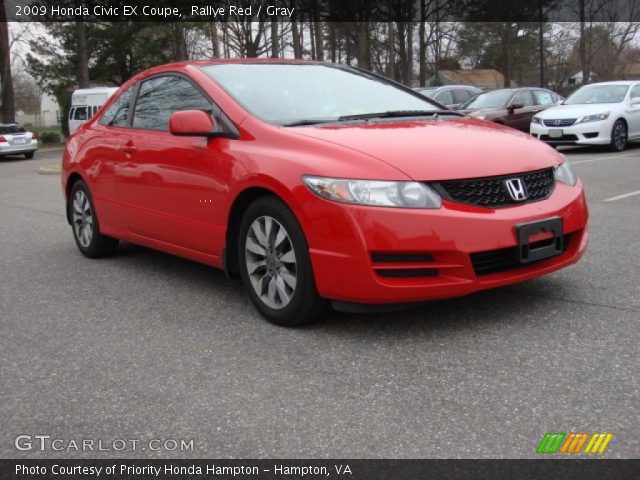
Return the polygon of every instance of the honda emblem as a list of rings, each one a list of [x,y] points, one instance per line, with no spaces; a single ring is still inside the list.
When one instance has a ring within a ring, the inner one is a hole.
[[[520,178],[513,178],[505,181],[505,185],[508,192],[511,197],[514,201],[525,201],[528,197],[525,186],[523,182]]]

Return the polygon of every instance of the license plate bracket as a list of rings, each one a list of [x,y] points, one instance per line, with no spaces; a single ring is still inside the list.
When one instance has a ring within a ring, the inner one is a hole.
[[[559,138],[563,137],[563,130],[561,129],[550,129],[549,132],[549,137],[552,138]]]
[[[519,259],[520,264],[524,264],[560,255],[564,251],[563,236],[563,219],[560,217],[554,217],[540,221],[516,225],[516,236],[518,241]],[[532,236],[548,234],[553,234],[542,241],[530,241]]]

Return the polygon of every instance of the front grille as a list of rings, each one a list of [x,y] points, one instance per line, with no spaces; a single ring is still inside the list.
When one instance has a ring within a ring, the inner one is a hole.
[[[438,269],[427,266],[415,265],[425,263],[429,264],[435,261],[434,257],[428,253],[400,253],[402,252],[382,253],[376,252],[371,254],[374,270],[379,276],[393,278],[408,278],[431,277],[438,275]],[[406,266],[401,265],[406,263]]]
[[[543,141],[558,142],[574,142],[578,140],[578,139],[577,135],[573,134],[564,134],[563,136],[559,137],[550,137],[549,135],[543,134],[544,135],[540,135],[539,139]]]
[[[573,118],[574,119],[544,119],[543,122],[544,126],[549,127],[566,127],[571,126],[575,123],[577,119]]]
[[[521,264],[519,260],[519,249],[517,246],[503,249],[480,252],[470,254],[471,261],[476,275],[481,276],[497,273],[516,268],[532,265],[543,260]],[[571,234],[567,234],[563,236],[563,253],[567,249]],[[548,243],[548,240],[531,243],[531,248],[536,248]]]
[[[466,180],[443,181],[433,185],[445,199],[460,203],[484,207],[502,207],[521,203],[538,201],[547,198],[553,190],[555,184],[554,179],[553,168],[526,173]],[[508,192],[504,181],[518,177],[523,183],[528,196],[525,201],[514,201]]]
[[[400,263],[405,262],[409,263],[428,262],[433,262],[434,258],[431,254],[425,253],[372,253],[371,255],[373,262],[380,263]]]
[[[392,269],[375,269],[375,271],[379,276],[393,278],[408,278],[431,277],[438,275],[438,269],[434,268],[396,268]]]

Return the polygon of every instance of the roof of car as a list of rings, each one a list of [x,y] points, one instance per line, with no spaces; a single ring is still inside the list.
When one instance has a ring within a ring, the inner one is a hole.
[[[418,91],[431,90],[436,90],[452,88],[458,88],[467,89],[472,88],[470,89],[480,90],[479,88],[472,85],[454,84],[448,84],[450,85],[433,86],[417,87],[413,89]]]
[[[177,62],[165,65],[163,66],[182,66],[186,65],[201,66],[224,64],[318,64],[331,65],[330,63],[314,60],[270,58],[236,58],[234,59],[220,59],[200,60]]]
[[[639,82],[637,81],[639,80],[621,80],[617,81],[598,82],[590,84],[591,85],[631,85]]]

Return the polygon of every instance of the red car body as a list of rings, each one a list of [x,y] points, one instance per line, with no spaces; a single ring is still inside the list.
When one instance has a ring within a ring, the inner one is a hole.
[[[267,193],[277,196],[294,213],[306,237],[318,295],[339,302],[378,304],[419,301],[451,297],[531,279],[572,264],[582,256],[588,242],[586,201],[580,180],[573,186],[557,181],[547,199],[500,208],[486,208],[443,199],[441,209],[402,209],[347,204],[330,201],[313,193],[302,181],[304,175],[425,182],[497,177],[555,168],[564,158],[544,143],[512,129],[470,118],[401,120],[367,124],[282,127],[266,124],[247,111],[198,67],[217,62],[188,62],[155,67],[131,79],[120,91],[143,79],[164,72],[177,72],[193,80],[224,111],[240,133],[237,138],[178,137],[166,131],[149,131],[99,125],[99,117],[119,93],[95,116],[70,137],[63,158],[62,188],[68,203],[72,182],[82,177],[91,191],[102,234],[229,270],[234,260],[228,249],[237,233],[239,217],[252,200]],[[513,251],[518,248],[517,225],[556,217],[563,218],[562,229],[567,242],[563,253],[531,264],[498,266],[487,274],[478,274],[472,260],[474,253]]]

